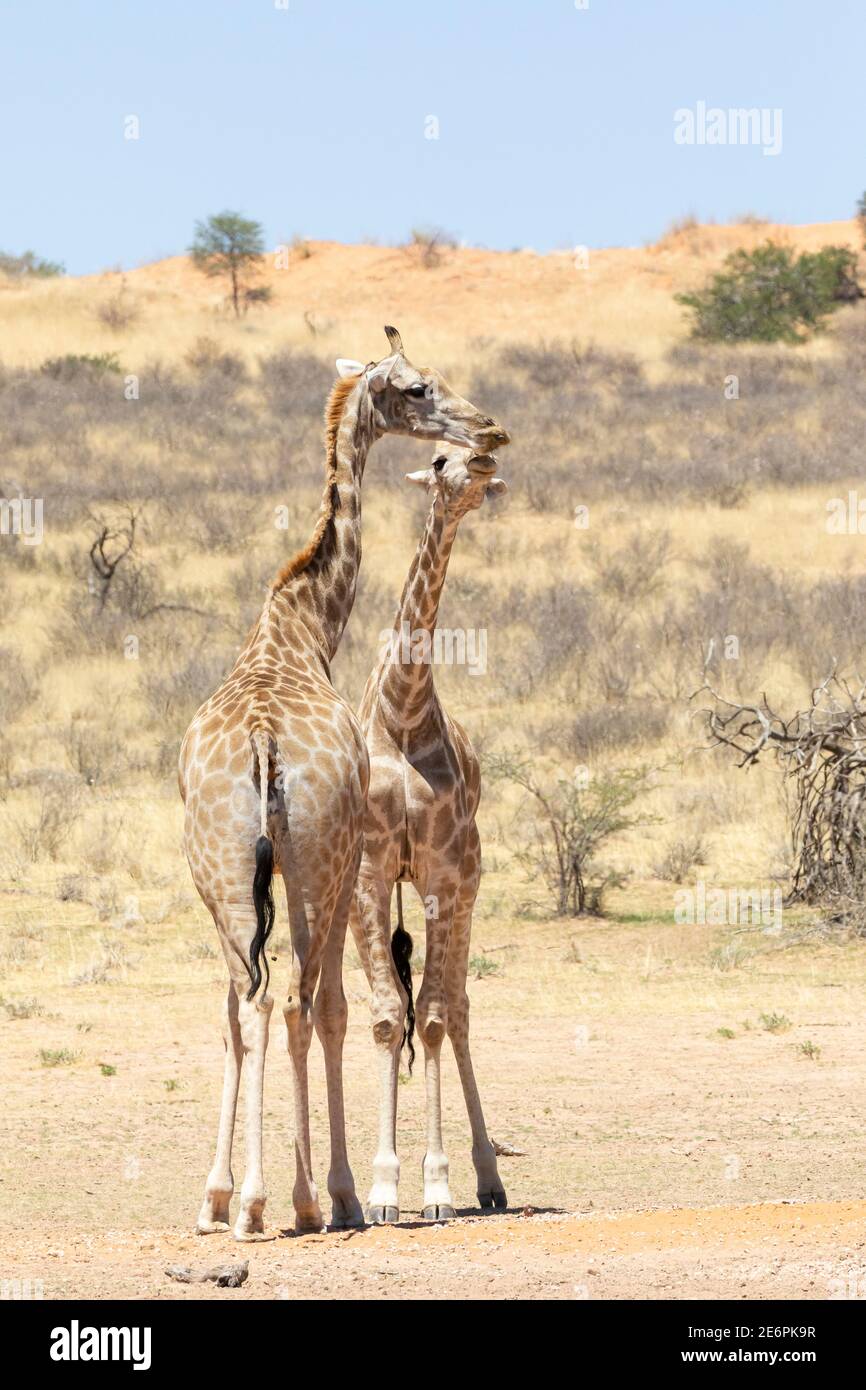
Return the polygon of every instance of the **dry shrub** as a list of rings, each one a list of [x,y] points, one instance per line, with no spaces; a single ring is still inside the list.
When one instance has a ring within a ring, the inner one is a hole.
[[[620,388],[627,383],[636,384],[642,381],[642,368],[637,358],[627,352],[612,352],[590,344],[582,347],[573,342],[567,345],[561,343],[543,344],[513,344],[501,350],[499,361],[506,367],[523,373],[532,385],[547,391],[561,391],[564,387],[585,388],[602,386]]]
[[[6,735],[0,734],[0,802],[5,800],[11,787],[12,782],[13,748],[12,742]]]
[[[67,902],[83,902],[87,901],[88,885],[86,877],[79,873],[63,875],[57,882],[57,896],[60,901]]]
[[[108,723],[100,724],[73,716],[69,721],[63,735],[63,741],[69,765],[89,787],[111,780],[117,773],[119,768],[117,730],[108,727]]]
[[[186,355],[184,360],[193,370],[201,374],[213,374],[239,382],[245,381],[248,375],[246,365],[240,356],[222,349],[217,341],[207,336],[200,336]]]
[[[98,320],[113,332],[120,333],[128,329],[138,322],[140,315],[140,307],[131,295],[124,279],[115,292],[97,306],[95,313]]]
[[[259,360],[259,386],[266,404],[273,414],[296,424],[299,417],[308,421],[320,430],[325,402],[334,381],[334,371],[311,353],[285,350]]]
[[[123,943],[104,935],[100,939],[102,954],[71,979],[70,983],[76,987],[98,984],[113,983],[124,977],[129,970],[136,968],[134,961],[130,959]]]
[[[74,826],[79,806],[79,798],[73,787],[47,784],[38,789],[35,807],[28,812],[19,811],[11,820],[11,827],[24,856],[32,863],[47,859],[56,861]]]
[[[8,648],[0,648],[0,722],[7,728],[28,708],[33,705],[37,697],[39,688],[38,678],[26,665],[20,654]]]
[[[684,839],[677,839],[668,844],[661,859],[653,867],[658,878],[679,884],[684,881],[694,867],[706,864],[708,855],[707,847],[701,835],[694,835]]]
[[[666,530],[654,532],[643,529],[635,529],[615,549],[604,549],[596,544],[588,550],[587,557],[601,591],[610,596],[618,603],[632,608],[638,600],[643,600],[663,589],[667,581],[666,568],[671,559],[672,545],[670,534]]]
[[[197,709],[218,687],[233,663],[228,649],[224,650],[201,647],[190,654],[182,654],[179,664],[167,669],[149,670],[144,673],[143,687],[148,711],[154,724],[161,727],[183,732]]]
[[[618,750],[661,743],[668,731],[671,715],[669,705],[661,700],[627,699],[618,703],[606,703],[580,709],[545,726],[542,737],[546,745],[557,747],[577,761],[593,762]]]
[[[442,264],[446,252],[455,248],[457,244],[456,239],[452,235],[437,227],[419,227],[411,230],[408,248],[416,255],[424,269],[436,269]]]

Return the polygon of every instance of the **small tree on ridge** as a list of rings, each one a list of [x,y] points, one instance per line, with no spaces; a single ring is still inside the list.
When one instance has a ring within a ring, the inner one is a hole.
[[[188,251],[195,265],[210,277],[226,277],[230,282],[230,297],[236,317],[240,317],[242,302],[261,302],[269,297],[266,287],[253,288],[247,283],[258,274],[264,251],[264,235],[261,225],[232,211],[225,211],[196,223],[194,239]]]

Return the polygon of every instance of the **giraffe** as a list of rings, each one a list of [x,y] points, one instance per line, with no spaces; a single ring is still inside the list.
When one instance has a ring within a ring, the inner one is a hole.
[[[364,1224],[346,1152],[341,1056],[347,1013],[341,978],[343,941],[360,851],[370,762],[356,716],[331,684],[329,667],[352,609],[361,555],[360,491],[368,448],[386,432],[467,444],[483,452],[509,440],[506,432],[450,388],[438,372],[410,364],[396,329],[386,328],[390,353],[368,366],[342,358],[325,413],[325,487],[318,520],[309,543],[282,568],[267,592],[263,609],[227,679],[195,716],[182,742],[178,780],[185,809],[185,848],[194,883],[216,924],[230,979],[223,1017],[225,1064],[215,1160],[208,1176],[196,1230],[203,1234],[227,1230],[233,1189],[231,1153],[241,1071],[245,1073],[246,1167],[233,1234],[237,1240],[265,1239],[262,1134],[264,1068],[271,1011],[266,944],[274,919],[273,874],[283,877],[290,921],[291,967],[284,1016],[293,1076],[296,1174],[293,1192],[296,1231],[321,1230],[323,1222],[311,1162],[307,1061],[314,1026],[324,1049],[330,1130],[329,1189],[334,1227]]]
[[[416,1025],[424,1046],[428,1146],[423,1163],[423,1208],[425,1219],[454,1217],[441,1129],[440,1050],[446,1031],[451,1040],[469,1115],[478,1198],[482,1208],[505,1207],[506,1198],[486,1128],[469,1051],[466,981],[472,912],[480,879],[480,843],[475,818],[480,795],[479,764],[464,729],[442,709],[434,684],[429,651],[451,550],[461,519],[488,496],[507,492],[507,484],[495,476],[495,460],[464,448],[440,445],[434,452],[432,467],[405,476],[433,494],[424,532],[409,571],[392,631],[366,684],[358,715],[370,754],[371,777],[365,821],[363,853],[350,916],[353,936],[372,990],[372,1029],[380,1071],[379,1136],[367,1217],[377,1223],[399,1220],[396,1114],[399,1059],[404,1040],[414,1061],[413,1034]],[[422,983],[413,1009],[410,961],[413,944],[403,925],[401,882],[412,882],[425,904],[426,952]],[[396,882],[398,925],[391,938],[389,902]]]

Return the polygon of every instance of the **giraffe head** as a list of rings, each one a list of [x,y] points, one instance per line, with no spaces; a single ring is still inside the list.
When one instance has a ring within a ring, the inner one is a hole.
[[[495,475],[497,463],[493,455],[479,455],[472,450],[448,444],[441,444],[434,449],[432,463],[429,468],[406,474],[407,480],[431,492],[450,518],[458,520],[469,511],[480,507],[486,496],[503,496],[508,490],[507,482]]]
[[[455,393],[439,372],[431,368],[416,368],[405,355],[400,335],[395,328],[385,327],[391,352],[384,359],[365,366],[353,360],[337,359],[337,370],[341,376],[364,375],[373,406],[376,426],[381,432],[409,435],[418,439],[439,440],[462,446],[482,456],[509,442],[511,436],[492,417],[485,415],[469,402]]]

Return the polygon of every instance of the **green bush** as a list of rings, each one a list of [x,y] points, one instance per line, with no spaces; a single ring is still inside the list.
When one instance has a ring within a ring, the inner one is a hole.
[[[113,353],[101,354],[70,354],[45,360],[40,370],[46,375],[61,380],[67,380],[81,376],[99,376],[106,372],[120,373],[122,369],[117,355]]]
[[[856,280],[857,256],[847,247],[829,246],[818,252],[796,255],[791,249],[769,242],[752,251],[738,250],[727,257],[723,269],[715,274],[704,289],[674,297],[694,314],[692,336],[704,340],[736,340],[802,342],[810,332],[821,331],[829,314],[840,304],[864,296]]]
[[[510,781],[529,795],[531,842],[515,854],[532,879],[542,878],[549,890],[558,916],[603,915],[603,898],[608,889],[623,887],[629,874],[601,865],[595,856],[602,845],[622,831],[649,825],[656,818],[630,808],[651,789],[650,770],[644,767],[603,770],[590,778],[587,768],[576,768],[570,777],[561,768],[536,773],[537,759],[511,750],[487,755],[484,768],[490,778]],[[520,808],[521,836],[525,841],[527,824],[525,808]]]
[[[34,252],[28,250],[21,255],[0,252],[0,272],[12,279],[22,279],[31,277],[44,278],[63,275],[65,271],[64,264],[47,261],[36,256]]]

